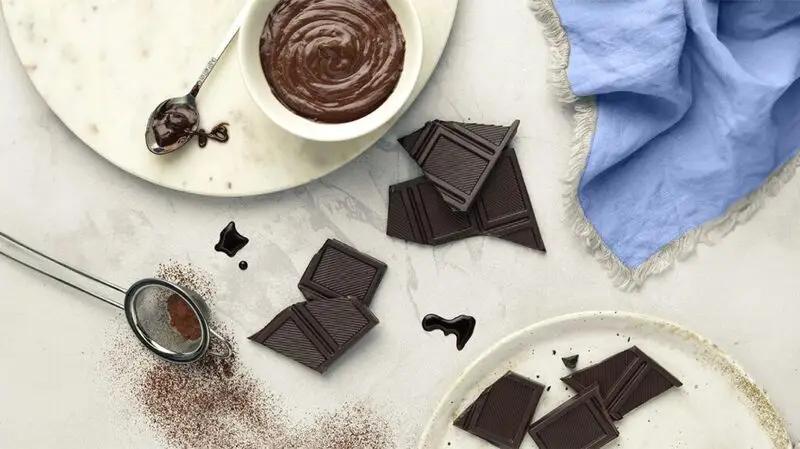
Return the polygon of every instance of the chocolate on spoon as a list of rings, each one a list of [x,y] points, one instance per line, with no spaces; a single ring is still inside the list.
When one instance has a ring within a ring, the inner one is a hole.
[[[207,132],[199,128],[199,115],[196,103],[197,96],[201,88],[232,40],[237,35],[245,16],[247,8],[243,8],[229,29],[223,41],[212,58],[208,62],[199,79],[187,95],[166,100],[159,104],[151,114],[148,121],[145,136],[147,148],[154,154],[163,155],[171,153],[185,146],[193,136],[198,135],[201,147],[210,139],[222,142],[228,141],[227,124],[222,124]]]

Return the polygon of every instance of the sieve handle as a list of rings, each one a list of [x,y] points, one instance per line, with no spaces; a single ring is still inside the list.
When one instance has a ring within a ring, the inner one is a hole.
[[[39,262],[45,261],[48,267],[41,267],[25,261],[22,256],[13,254],[4,247],[0,249],[0,255],[72,288],[120,309],[125,309],[122,303],[92,291],[85,283],[87,280],[94,284],[103,286],[120,293],[125,294],[127,291],[118,286],[68,265],[24,244],[0,231],[0,239],[8,244],[19,253],[23,253]],[[79,282],[66,280],[67,273],[75,273],[84,284],[80,286]]]
[[[230,343],[215,330],[209,326],[209,331],[212,337],[214,337],[221,346],[220,350],[210,349],[207,353],[207,355],[218,358],[222,359],[226,359],[230,358],[233,354],[233,349]]]

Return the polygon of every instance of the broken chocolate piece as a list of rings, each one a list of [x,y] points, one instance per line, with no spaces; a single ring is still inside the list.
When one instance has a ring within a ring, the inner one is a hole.
[[[312,259],[298,285],[299,289],[308,300],[317,300],[353,296],[362,301],[365,305],[369,305],[387,269],[386,264],[347,245],[337,240],[329,239]]]
[[[323,373],[339,358],[379,322],[373,313],[356,297],[327,299],[323,301],[314,301],[295,304],[282,311],[262,330],[250,337],[250,339],[317,371]]]
[[[478,235],[487,235],[507,240],[540,251],[546,251],[514,149],[507,149],[499,159],[482,192],[477,198],[475,207],[468,212],[453,211],[438,195],[434,185],[424,177],[390,186],[387,235],[407,241],[434,246]]]
[[[427,178],[433,183],[445,202],[454,209],[465,212],[471,207],[493,169],[502,152],[517,132],[519,119],[507,127],[435,121],[428,123],[422,130],[400,139],[401,143],[424,171]]]
[[[537,421],[530,427],[529,432],[539,449],[595,449],[600,448],[617,438],[619,434],[605,408],[596,386],[567,401]]]
[[[674,387],[680,387],[683,383],[638,348],[634,346],[633,350],[641,361],[633,375],[608,408],[611,417],[616,420],[622,419],[626,414]]]
[[[576,368],[579,357],[580,356],[576,354],[576,355],[569,356],[567,357],[563,357],[562,360],[563,364],[569,369],[574,369]]]
[[[682,383],[638,348],[634,347],[614,355],[596,364],[575,372],[561,380],[578,392],[597,386],[601,397],[612,418],[618,420],[630,411],[661,394],[673,387],[680,387]]]
[[[459,351],[463,349],[473,334],[476,324],[476,319],[471,316],[461,315],[453,319],[448,320],[436,314],[427,314],[422,321],[422,326],[425,331],[430,332],[435,330],[439,330],[443,332],[445,336],[456,334],[456,346]]]
[[[509,372],[482,392],[476,400],[464,410],[453,423],[456,427],[469,432],[501,448],[519,448],[529,424],[544,390],[544,386],[529,379],[512,372]]]
[[[547,252],[540,232],[516,153],[513,149],[507,149],[497,164],[477,200],[474,212],[477,216],[480,228],[483,234],[507,240],[539,251]]]
[[[399,184],[390,187],[389,200],[389,216],[387,224],[387,235],[408,241],[435,246],[469,237],[480,235],[475,214],[454,211],[444,202],[433,184],[423,176],[416,179]]]

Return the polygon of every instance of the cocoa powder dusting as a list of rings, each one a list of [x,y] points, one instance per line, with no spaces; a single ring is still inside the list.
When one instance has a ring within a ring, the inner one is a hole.
[[[212,276],[208,273],[190,264],[182,264],[172,260],[158,265],[155,273],[155,277],[166,280],[187,288],[193,291],[203,298],[209,303],[213,303],[217,290]]]
[[[170,325],[184,338],[188,340],[198,340],[201,336],[201,327],[200,322],[192,309],[180,296],[173,294],[167,300],[167,307],[170,320]]]
[[[123,326],[114,335],[110,366],[115,388],[123,387],[120,391],[137,405],[141,415],[129,425],[138,425],[142,421],[152,429],[166,447],[178,449],[210,448],[223,449],[388,449],[395,448],[393,428],[385,419],[363,404],[345,404],[334,412],[317,414],[307,422],[295,422],[284,399],[276,396],[263,387],[254,375],[236,356],[238,349],[231,331],[218,321],[212,325],[233,345],[234,357],[226,361],[208,357],[192,365],[177,365],[162,361],[146,351]],[[160,266],[157,276],[178,283],[212,299],[216,289],[210,277],[192,267],[171,262]],[[292,407],[305,404],[287,404]]]

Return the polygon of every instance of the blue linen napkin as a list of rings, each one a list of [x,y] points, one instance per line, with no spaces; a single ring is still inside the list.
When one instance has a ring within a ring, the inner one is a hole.
[[[750,217],[768,195],[790,178],[800,163],[800,41],[800,0],[531,0],[553,48],[555,85],[564,100],[575,104],[576,139],[569,182],[568,209],[577,232],[612,273],[618,286],[635,289],[650,275],[665,270],[676,258],[693,251],[697,243],[728,232],[739,222]]]

